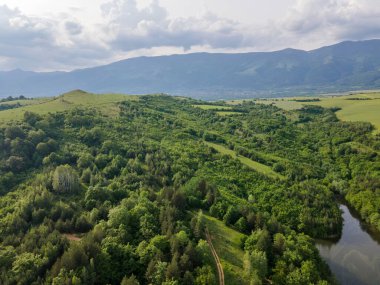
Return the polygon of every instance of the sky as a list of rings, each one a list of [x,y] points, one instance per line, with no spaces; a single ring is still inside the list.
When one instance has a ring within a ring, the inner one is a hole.
[[[40,0],[0,0],[0,70],[20,69],[37,71],[70,70],[101,65],[128,58],[139,56],[151,56],[200,52],[236,52],[269,51],[291,48],[309,50],[347,40],[362,40],[380,38],[380,0],[185,0],[68,0],[62,1]]]

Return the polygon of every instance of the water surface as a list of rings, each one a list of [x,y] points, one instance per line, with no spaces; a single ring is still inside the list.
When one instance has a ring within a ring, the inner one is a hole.
[[[367,227],[359,221],[355,213],[350,211],[345,205],[340,205],[340,208],[343,212],[344,223],[341,238],[337,241],[317,240],[317,247],[321,255],[326,261],[339,282],[343,285],[380,285],[380,237],[379,233],[370,233]]]

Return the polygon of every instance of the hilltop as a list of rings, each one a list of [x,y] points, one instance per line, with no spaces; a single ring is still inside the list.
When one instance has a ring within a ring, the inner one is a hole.
[[[50,113],[66,111],[76,108],[83,108],[90,107],[99,110],[105,115],[112,116],[119,113],[118,103],[128,100],[136,100],[137,96],[118,94],[96,94],[90,93],[80,90],[76,90],[54,97],[38,98],[34,99],[16,100],[13,101],[0,103],[0,106],[5,105],[10,106],[15,105],[15,108],[0,111],[0,125],[12,121],[18,121],[22,119],[25,112],[33,112],[42,115]]]

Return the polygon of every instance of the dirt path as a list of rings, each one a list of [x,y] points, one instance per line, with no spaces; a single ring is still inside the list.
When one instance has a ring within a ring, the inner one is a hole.
[[[71,234],[64,234],[65,237],[70,241],[80,241],[81,239],[82,238],[75,236],[77,235]]]
[[[219,283],[220,285],[224,285],[224,273],[222,265],[218,256],[212,243],[211,237],[207,228],[206,228],[205,232],[206,234],[206,238],[212,253],[216,263],[219,277]]]

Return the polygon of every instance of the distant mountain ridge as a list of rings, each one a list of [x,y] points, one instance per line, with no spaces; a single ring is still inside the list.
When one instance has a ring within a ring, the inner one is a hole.
[[[380,88],[380,39],[354,42],[344,42],[310,51],[288,49],[272,52],[260,52],[233,54],[216,54],[204,53],[151,57],[141,57],[124,60],[107,65],[68,72],[50,72],[42,73],[18,70],[0,72],[0,97],[24,95],[32,97],[57,95],[73,89],[81,89],[97,93],[125,93],[132,94],[165,93],[176,95],[185,95],[197,98],[208,99],[229,99],[246,97],[284,95],[297,95],[315,93],[336,92],[365,89],[375,89]]]

